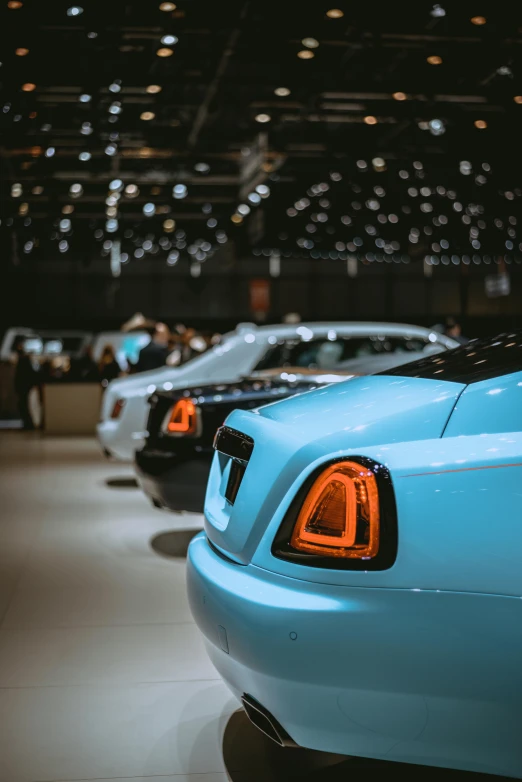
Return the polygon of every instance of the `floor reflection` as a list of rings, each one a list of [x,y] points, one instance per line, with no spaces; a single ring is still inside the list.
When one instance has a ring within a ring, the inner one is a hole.
[[[186,558],[188,547],[193,537],[199,533],[201,529],[181,529],[179,530],[173,530],[156,535],[150,542],[151,548],[158,554],[171,558]]]
[[[225,730],[223,742],[223,758],[231,782],[289,782],[295,780],[306,782],[356,782],[371,775],[385,782],[394,782],[398,777],[409,782],[499,782],[508,778],[482,774],[369,759],[342,756],[310,750],[282,748],[269,739],[250,722],[244,711],[240,710],[232,715]]]

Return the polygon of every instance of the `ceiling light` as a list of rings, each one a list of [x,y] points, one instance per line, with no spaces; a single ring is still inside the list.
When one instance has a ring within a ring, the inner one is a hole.
[[[257,205],[261,202],[261,197],[258,193],[254,192],[250,193],[249,193],[247,197],[250,202]]]
[[[279,87],[274,90],[274,94],[280,97],[284,97],[289,96],[291,92],[289,88],[283,87]]]
[[[19,0],[9,0],[8,4],[7,2],[7,7],[12,10],[18,9],[22,7],[23,3]]]
[[[314,52],[309,49],[305,49],[298,52],[297,55],[300,59],[311,59],[315,56]]]
[[[169,233],[174,231],[176,225],[175,220],[168,218],[170,219],[166,219],[163,223],[163,228],[165,232]]]
[[[92,134],[93,130],[91,123],[87,121],[82,123],[81,129],[80,131],[82,135],[88,135]]]
[[[402,92],[394,92],[392,95],[393,98],[398,101],[402,101],[407,100],[407,97],[406,93]]]
[[[166,35],[164,35],[161,39],[161,43],[167,46],[174,45],[178,43],[178,39],[177,36],[170,34]]]
[[[82,93],[79,97],[79,101],[83,103],[87,103],[91,101],[92,97],[91,95],[86,93]]]
[[[36,89],[36,85],[33,83],[24,83],[22,86],[22,91],[28,92],[32,92]]]
[[[486,17],[482,16],[475,16],[470,19],[471,23],[478,26],[485,25],[487,20],[486,21]]]
[[[239,214],[236,213],[231,216],[231,221],[235,223],[235,224],[239,224],[242,223],[243,219],[243,217]]]
[[[63,214],[72,214],[74,211],[74,206],[70,204],[68,204],[63,206],[62,211]]]
[[[153,216],[156,210],[156,208],[154,204],[150,202],[146,203],[143,207],[143,213],[147,216]]]
[[[516,95],[518,96],[514,96],[513,101],[518,104],[522,104],[522,95]]]
[[[140,119],[147,121],[154,119],[155,115],[154,112],[149,111],[145,111],[140,114]]]
[[[329,18],[334,19],[342,18],[344,16],[344,12],[340,9],[334,8],[335,9],[331,9],[326,12],[326,16]]]
[[[427,57],[427,62],[432,65],[438,65],[442,63],[442,58],[438,55],[432,55]]]
[[[67,15],[71,17],[75,17],[80,15],[82,14],[84,9],[82,7],[78,6],[72,6],[67,9]]]
[[[364,117],[364,122],[369,125],[373,125],[377,124],[378,121],[376,117],[372,115],[369,115]]]
[[[109,156],[114,156],[117,152],[117,148],[114,144],[110,144],[105,147],[105,153]]]
[[[114,219],[109,219],[108,221],[107,219],[105,226],[105,230],[110,233],[114,233],[118,228],[118,220]]]
[[[188,192],[186,185],[182,184],[176,184],[173,188],[172,194],[175,199],[182,199],[186,197]]]
[[[267,185],[263,184],[260,184],[255,187],[256,192],[264,198],[268,197],[270,194],[270,189]]]
[[[445,133],[445,126],[443,121],[439,119],[433,119],[428,122],[428,127],[432,135],[437,136],[441,135]]]
[[[50,146],[45,152],[45,156],[48,158],[50,158],[54,156],[55,152],[56,151],[54,147]]]
[[[159,10],[166,12],[171,12],[175,10],[176,10],[177,5],[171,2],[162,2],[159,6]]]
[[[270,121],[272,117],[268,114],[264,113],[260,113],[255,116],[255,120],[260,123],[266,123]]]
[[[93,31],[92,31],[88,33],[87,36],[89,39],[93,39],[97,38],[97,33]]]
[[[125,194],[130,197],[134,197],[138,195],[139,194],[139,190],[137,185],[135,184],[130,184],[125,187]]]
[[[146,92],[150,94],[156,94],[162,91],[162,87],[159,85],[151,84],[153,85],[148,85],[146,88]]]
[[[39,195],[43,193],[43,187],[41,186],[35,186],[34,188],[33,186],[32,193],[35,195]]]
[[[81,184],[79,183],[73,183],[70,187],[69,189],[70,195],[74,197],[78,197],[83,194],[83,188]]]
[[[123,188],[123,184],[122,180],[118,178],[111,181],[109,185],[109,189],[112,191],[119,191]]]
[[[112,93],[117,93],[121,91],[121,80],[115,80],[114,82],[109,85],[109,91],[114,92]]]
[[[376,171],[382,171],[386,170],[386,164],[385,160],[381,157],[376,157],[372,159],[372,164],[373,166]]]
[[[165,57],[163,58],[169,57],[173,54],[173,50],[167,47],[162,47],[157,50],[156,54],[160,57]]]
[[[430,12],[431,16],[436,18],[440,18],[446,16],[446,12],[444,8],[439,4],[435,4]]]
[[[120,114],[122,110],[121,103],[117,101],[111,104],[108,111],[112,114],[115,115]]]
[[[15,54],[18,56],[25,56],[29,53],[29,49],[22,47],[20,47],[15,50]]]
[[[71,220],[67,218],[65,219],[60,220],[59,224],[59,228],[62,233],[64,233],[70,230],[71,228]]]
[[[206,174],[210,171],[210,167],[207,163],[203,162],[199,162],[195,164],[194,168],[198,173],[202,173]]]
[[[315,38],[311,37],[307,37],[301,40],[302,45],[306,47],[311,49],[316,48],[319,46],[319,42]]]
[[[90,152],[86,151],[82,151],[78,156],[80,161],[85,162],[91,159],[92,156]]]
[[[484,120],[475,120],[474,125],[477,129],[483,129],[487,128],[487,122]]]
[[[23,191],[22,186],[20,183],[16,183],[11,186],[11,196],[14,197],[19,197],[21,196]]]

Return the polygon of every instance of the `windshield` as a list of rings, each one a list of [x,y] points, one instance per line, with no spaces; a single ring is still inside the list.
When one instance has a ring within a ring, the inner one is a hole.
[[[429,338],[377,335],[369,336],[340,337],[332,340],[326,337],[305,341],[299,339],[283,340],[270,347],[254,370],[259,371],[281,367],[299,367],[324,370],[332,370],[340,366],[346,368],[350,366],[347,362],[357,359],[368,359],[381,356],[394,356],[405,363],[426,350],[440,351],[444,348],[439,344],[431,343]]]

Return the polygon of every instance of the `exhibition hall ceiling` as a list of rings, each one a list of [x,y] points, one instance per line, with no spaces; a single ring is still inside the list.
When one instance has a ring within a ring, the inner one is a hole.
[[[522,13],[516,4],[501,2],[450,2],[354,3],[192,0],[137,2],[2,0],[1,27],[2,234],[16,261],[79,253],[109,256],[117,240],[125,261],[149,257],[174,265],[185,256],[200,264],[233,240],[242,251],[335,257],[364,254],[371,261],[381,254],[412,258],[476,258],[521,252],[517,232],[521,199],[519,150],[522,125]]]

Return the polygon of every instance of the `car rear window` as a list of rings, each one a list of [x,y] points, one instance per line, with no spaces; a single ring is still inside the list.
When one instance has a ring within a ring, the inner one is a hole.
[[[460,347],[385,371],[378,374],[406,377],[429,378],[469,384],[522,370],[522,329],[491,338],[474,340]]]

